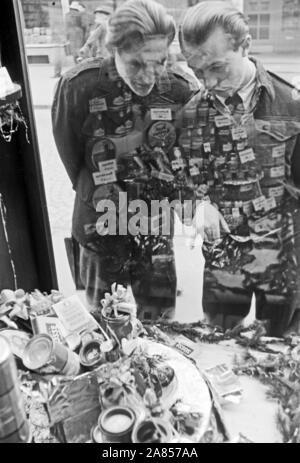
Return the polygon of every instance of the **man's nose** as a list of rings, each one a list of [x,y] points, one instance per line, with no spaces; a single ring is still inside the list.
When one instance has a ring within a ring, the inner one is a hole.
[[[146,69],[142,71],[141,71],[138,76],[140,81],[142,81],[144,85],[152,84],[155,80],[155,71],[154,73],[153,69]]]

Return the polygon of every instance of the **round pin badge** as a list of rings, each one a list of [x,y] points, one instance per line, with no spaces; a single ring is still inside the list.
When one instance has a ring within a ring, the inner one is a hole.
[[[93,170],[99,171],[99,162],[110,160],[115,158],[116,148],[114,143],[108,138],[102,138],[101,140],[97,140],[94,144],[91,149],[87,154],[87,162],[90,168]]]
[[[176,140],[176,130],[172,123],[168,121],[157,121],[152,124],[148,130],[147,139],[148,144],[151,148],[160,147],[167,148],[165,149],[169,150],[175,146]]]

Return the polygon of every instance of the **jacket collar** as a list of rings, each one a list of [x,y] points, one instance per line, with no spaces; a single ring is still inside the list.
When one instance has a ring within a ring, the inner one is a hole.
[[[273,101],[275,98],[275,90],[270,76],[260,62],[253,57],[250,57],[250,59],[255,65],[257,70],[256,77],[259,89],[265,88],[267,92]]]

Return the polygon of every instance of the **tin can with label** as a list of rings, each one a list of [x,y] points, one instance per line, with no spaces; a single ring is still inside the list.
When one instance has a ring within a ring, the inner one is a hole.
[[[9,343],[4,337],[0,336],[0,443],[26,443],[30,442],[30,430],[25,411],[22,394],[20,390],[16,365]]]
[[[66,347],[53,341],[50,335],[40,334],[31,339],[25,348],[23,356],[23,363],[28,369],[36,371],[42,374],[59,374],[69,376],[75,376],[79,374],[80,368],[79,356]]]

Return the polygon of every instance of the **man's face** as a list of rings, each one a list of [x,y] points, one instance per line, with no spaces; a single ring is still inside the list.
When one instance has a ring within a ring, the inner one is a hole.
[[[168,52],[168,38],[155,37],[150,39],[149,39],[139,48],[128,52],[120,51],[119,54],[121,60],[131,87],[135,93],[141,96],[145,96],[149,94],[157,80],[163,73],[166,67]]]
[[[186,43],[184,53],[189,65],[197,77],[211,93],[218,95],[225,98],[231,95],[241,87],[245,73],[246,58],[241,46],[237,51],[233,51],[233,46],[227,34],[219,27],[209,36],[205,43],[199,46],[192,46]]]

